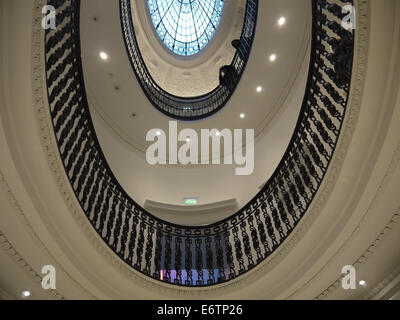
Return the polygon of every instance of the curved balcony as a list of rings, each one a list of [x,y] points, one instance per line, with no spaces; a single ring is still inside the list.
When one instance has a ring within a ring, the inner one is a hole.
[[[109,247],[128,265],[147,276],[171,284],[183,286],[207,286],[229,281],[249,271],[269,257],[285,240],[294,229],[307,211],[323,180],[335,150],[345,116],[350,87],[354,46],[354,33],[341,27],[342,9],[334,0],[312,0],[313,23],[311,57],[307,85],[298,121],[289,145],[276,170],[260,192],[244,207],[230,217],[215,224],[202,227],[188,227],[176,225],[158,219],[142,208],[123,190],[107,163],[96,136],[87,101],[81,59],[79,29],[80,0],[48,0],[57,10],[57,30],[46,30],[45,40],[46,74],[50,112],[61,159],[77,200],[93,227]],[[344,5],[353,1],[340,1]]]
[[[247,0],[245,17],[239,43],[236,45],[237,49],[230,65],[225,67],[226,71],[220,84],[213,90],[205,95],[194,97],[181,97],[173,95],[161,88],[152,77],[148,70],[141,54],[139,46],[135,36],[135,32],[132,17],[130,0],[120,0],[121,23],[125,44],[132,68],[143,91],[149,100],[156,109],[168,116],[175,119],[189,121],[202,119],[210,116],[217,112],[224,107],[231,97],[241,78],[249,58],[256,31],[258,8],[258,0]]]

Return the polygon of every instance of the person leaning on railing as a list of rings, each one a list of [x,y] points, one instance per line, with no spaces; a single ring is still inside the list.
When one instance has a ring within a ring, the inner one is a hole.
[[[237,75],[235,68],[231,65],[226,65],[222,67],[221,67],[219,71],[219,77],[220,85],[225,87],[229,90],[231,91],[234,89]]]
[[[233,90],[235,86],[237,75],[237,71],[233,66],[232,64],[230,65],[226,65],[220,68],[219,73],[219,77],[220,85],[225,87],[229,90]],[[236,49],[239,53],[240,59],[244,59],[242,52],[242,50],[239,50],[241,43],[239,39],[234,39],[231,43],[232,47]]]

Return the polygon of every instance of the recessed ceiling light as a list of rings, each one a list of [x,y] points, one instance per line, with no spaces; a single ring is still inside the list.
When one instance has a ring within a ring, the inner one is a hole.
[[[258,93],[262,92],[263,89],[262,86],[258,86],[256,89],[256,90]]]
[[[108,54],[102,51],[99,55],[102,60],[107,60],[108,58]]]
[[[27,298],[31,296],[31,292],[27,290],[25,290],[21,292],[21,296],[24,298]]]
[[[365,285],[367,284],[365,280],[360,280],[359,283],[359,285],[363,286],[367,286]]]
[[[243,113],[241,113],[240,116],[241,119],[244,119],[245,118],[245,114]]]
[[[278,21],[279,26],[283,26],[286,22],[286,18],[284,17],[280,17]]]
[[[271,54],[269,58],[270,61],[272,62],[276,61],[277,57],[277,55],[275,54]]]

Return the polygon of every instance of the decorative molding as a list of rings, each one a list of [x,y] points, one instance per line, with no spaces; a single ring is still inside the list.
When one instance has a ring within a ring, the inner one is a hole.
[[[5,289],[0,288],[0,300],[17,300],[14,297],[4,290]]]
[[[15,211],[21,223],[26,229],[39,248],[53,261],[52,264],[76,287],[90,299],[96,299],[96,297],[91,294],[70,276],[48,249],[37,234],[27,218],[21,206],[12,191],[2,171],[0,169],[0,187],[6,196],[9,203]],[[42,70],[40,65],[41,57],[42,42],[44,41],[41,25],[41,21],[43,16],[41,12],[42,8],[46,3],[46,0],[35,0],[33,16],[32,52],[33,79],[33,83],[37,83],[41,79],[41,75]],[[12,245],[0,229],[0,242],[2,246],[14,259],[34,280],[41,281],[40,275],[33,270]],[[43,92],[34,91],[34,103],[40,103],[43,98]],[[65,299],[65,297],[55,290],[50,290],[54,292],[50,294],[60,299]]]
[[[41,240],[26,217],[22,208],[18,201],[14,195],[7,181],[4,176],[2,171],[0,169],[0,187],[6,196],[9,203],[15,211],[21,223],[28,231],[32,238],[44,253],[51,258],[53,264],[59,272],[62,272],[64,276],[68,279],[81,291],[87,296],[91,299],[97,299],[85,289],[76,281],[69,275],[61,265],[50,252]],[[25,261],[17,252],[0,229],[0,244],[7,242],[9,247],[13,249],[23,261]],[[63,299],[65,299],[61,294],[57,293]],[[26,270],[25,267],[20,265],[22,267]]]
[[[25,272],[31,279],[37,283],[41,283],[42,279],[41,275],[36,272],[22,257],[18,252],[13,246],[0,229],[0,246],[12,259],[19,267],[25,271]],[[55,289],[45,291],[50,295],[58,299],[62,300],[66,299]],[[1,291],[0,294],[1,297]]]
[[[346,246],[350,243],[354,236],[358,233],[360,225],[363,223],[372,210],[372,206],[380,197],[395,169],[397,168],[400,162],[400,141],[399,141],[388,169],[386,172],[384,177],[375,195],[371,201],[370,205],[359,223],[358,227],[354,231],[335,255],[337,255],[344,250]],[[364,252],[352,265],[356,267],[365,262],[368,258],[376,249],[382,240],[389,232],[393,230],[395,226],[400,220],[400,206],[395,212],[389,221],[380,233]],[[314,299],[321,299],[325,298],[333,292],[340,284],[343,276],[341,276]],[[327,267],[328,266],[327,265],[319,271]]]
[[[393,230],[396,225],[400,220],[400,206],[394,214],[389,222],[377,237],[364,252],[352,265],[356,267],[364,263],[376,250],[384,238]],[[343,276],[341,276],[333,283],[314,299],[318,300],[324,299],[328,296],[340,286]],[[384,282],[386,286],[392,279],[390,274],[386,279],[382,281],[381,284],[369,293],[364,296],[365,299],[369,299],[373,297],[376,293],[382,289],[383,284]],[[347,243],[349,242],[349,238],[346,242]]]
[[[390,178],[395,170],[399,165],[400,161],[400,141],[399,141],[395,150],[394,150],[392,158],[387,170],[374,196],[371,201],[369,206],[354,231],[344,243],[342,247],[336,252],[335,256],[342,252],[345,248],[352,240],[358,232],[361,225],[370,214],[372,210],[373,204],[377,202],[386,186]],[[395,226],[400,220],[400,206],[395,212],[389,221],[377,237],[357,260],[352,265],[357,266],[365,262],[370,255],[374,252],[378,245],[387,234],[392,231]],[[321,299],[325,298],[333,292],[340,285],[341,279],[344,277],[340,277],[335,281],[314,299]],[[325,265],[319,272],[326,268],[329,265]],[[365,16],[361,11],[360,13],[364,15],[359,15],[361,18]],[[368,294],[364,297],[370,297]],[[368,0],[360,0],[363,1],[370,1]]]
[[[400,284],[399,279],[395,279],[400,277],[400,265],[398,265],[398,266],[394,268],[391,273],[384,278],[386,279],[384,279],[371,290],[363,296],[363,299],[368,300],[379,299],[383,299],[386,294],[388,294],[388,292],[382,292],[389,286],[390,286],[393,281],[395,281],[395,286]],[[389,291],[390,293],[390,288]]]
[[[131,268],[112,251],[107,246],[91,225],[79,206],[59,158],[57,146],[52,129],[52,124],[49,116],[43,72],[43,43],[38,36],[40,32],[40,20],[35,19],[33,43],[34,52],[33,69],[34,102],[39,122],[43,148],[48,158],[49,165],[67,205],[70,209],[72,214],[96,250],[102,254],[106,260],[129,279],[137,284],[141,285],[170,297],[187,298],[210,298],[215,294],[226,294],[237,290],[253,282],[276,266],[284,259],[307,232],[320,214],[335,185],[349,147],[358,118],[363,90],[367,63],[369,36],[369,0],[361,0],[358,5],[359,17],[359,27],[356,31],[356,45],[355,62],[350,99],[341,135],[330,166],[320,189],[306,214],[292,233],[274,253],[257,267],[238,278],[226,283],[204,288],[192,288],[178,287],[162,283],[145,276]],[[45,0],[35,0],[36,16],[40,15],[41,4]]]

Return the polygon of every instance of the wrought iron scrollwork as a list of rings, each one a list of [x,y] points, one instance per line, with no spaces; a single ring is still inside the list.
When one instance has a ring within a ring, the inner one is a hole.
[[[205,227],[191,227],[175,225],[156,218],[139,206],[121,187],[107,163],[96,136],[87,101],[81,61],[79,26],[80,0],[49,0],[48,3],[56,8],[58,29],[45,31],[45,53],[49,111],[61,159],[76,197],[88,219],[105,243],[128,265],[147,276],[171,284],[186,286],[208,286],[231,280],[247,272],[265,260],[281,245],[303,217],[320,186],[333,155],[344,119],[350,89],[354,44],[354,31],[347,31],[341,27],[341,12],[339,4],[352,4],[352,1],[312,0],[313,19],[312,46],[308,80],[299,119],[288,147],[276,170],[261,191],[242,210],[222,221]]]

